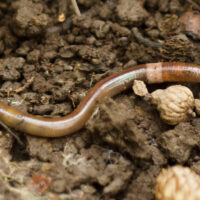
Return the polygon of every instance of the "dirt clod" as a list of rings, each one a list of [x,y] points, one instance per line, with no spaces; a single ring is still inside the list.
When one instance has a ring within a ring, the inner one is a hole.
[[[199,136],[195,130],[193,126],[192,126],[188,123],[179,123],[181,124],[177,125],[175,129],[164,132],[158,139],[158,142],[161,148],[166,152],[166,156],[170,159],[175,160],[177,163],[182,164],[186,162],[189,159],[192,149],[199,145],[200,141],[200,137]]]

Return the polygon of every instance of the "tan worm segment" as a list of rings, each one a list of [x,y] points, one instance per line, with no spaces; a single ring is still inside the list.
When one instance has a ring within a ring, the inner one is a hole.
[[[81,129],[92,114],[95,108],[96,104],[101,102],[106,97],[115,95],[123,91],[132,86],[133,80],[137,79],[146,81],[148,83],[175,82],[200,82],[200,66],[193,64],[181,63],[163,62],[165,63],[159,62],[161,63],[153,63],[136,66],[132,67],[114,75],[108,77],[104,79],[97,83],[94,87],[90,89],[87,95],[74,111],[70,114],[64,117],[54,118],[53,119],[36,116],[30,114],[24,113],[4,104],[5,103],[0,102],[0,120],[6,125],[15,129],[23,132],[29,134],[42,137],[61,137],[75,132]]]

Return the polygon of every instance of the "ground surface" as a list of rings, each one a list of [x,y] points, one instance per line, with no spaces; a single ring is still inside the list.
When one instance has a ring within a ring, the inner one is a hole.
[[[77,0],[83,17],[75,17],[70,5],[66,22],[60,24],[56,21],[59,14],[59,1],[43,0],[8,0],[0,2],[0,75],[1,79],[0,96],[2,101],[20,110],[33,114],[51,117],[64,116],[73,111],[90,87],[103,78],[118,71],[137,64],[164,61],[179,61],[200,64],[198,35],[190,31],[186,33],[180,25],[179,17],[187,11],[194,11],[198,13],[200,6],[198,1],[162,0]],[[12,136],[2,128],[0,139],[0,199],[42,199],[59,200],[63,199],[122,200],[150,200],[154,199],[154,190],[156,177],[162,168],[171,165],[180,164],[190,167],[200,175],[200,118],[194,118],[189,122],[181,123],[175,127],[166,125],[162,122],[156,109],[142,99],[136,96],[129,90],[113,98],[107,99],[99,108],[83,129],[72,136],[55,139],[45,139],[19,134],[22,145]],[[199,96],[199,84],[187,84],[192,90],[197,98]],[[160,88],[165,88],[168,84],[148,86],[150,91]]]

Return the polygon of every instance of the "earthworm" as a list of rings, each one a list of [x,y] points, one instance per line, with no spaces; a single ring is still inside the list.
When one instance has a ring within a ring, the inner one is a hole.
[[[94,87],[90,89],[88,93],[78,106],[72,113],[68,115],[63,117],[53,118],[46,118],[39,116],[35,116],[17,110],[1,102],[0,103],[0,120],[7,126],[28,134],[36,136],[45,137],[60,137],[71,134],[81,129],[90,117],[94,111],[95,107],[98,103],[102,102],[105,97],[110,97],[115,95],[131,87],[134,79],[142,80],[148,83],[176,82],[200,82],[200,65],[183,63],[163,62],[158,63],[153,63],[140,65],[132,67],[116,74],[108,77],[104,79],[97,83]]]

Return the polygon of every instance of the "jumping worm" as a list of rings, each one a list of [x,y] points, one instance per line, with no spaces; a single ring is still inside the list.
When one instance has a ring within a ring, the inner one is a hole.
[[[89,90],[88,94],[73,112],[67,116],[64,117],[54,118],[53,119],[30,115],[17,110],[0,102],[0,120],[6,125],[15,129],[32,135],[44,137],[61,137],[75,132],[81,129],[92,114],[96,105],[102,101],[106,97],[110,97],[119,93],[123,91],[132,86],[133,80],[137,79],[146,81],[148,83],[175,82],[200,82],[200,66],[194,64],[178,63],[172,63],[168,62],[164,63],[153,63],[136,66],[125,70],[121,72],[106,78],[102,80]]]

